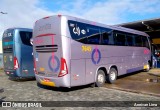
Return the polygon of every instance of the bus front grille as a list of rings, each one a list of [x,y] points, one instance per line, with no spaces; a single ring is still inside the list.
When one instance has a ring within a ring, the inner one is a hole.
[[[58,46],[56,45],[42,45],[40,46],[36,46],[36,52],[46,53],[47,51],[47,53],[50,52],[57,52],[58,48]]]

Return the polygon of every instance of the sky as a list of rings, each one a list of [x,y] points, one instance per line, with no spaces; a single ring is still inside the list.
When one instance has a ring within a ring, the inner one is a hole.
[[[35,21],[44,17],[54,15],[60,14],[64,15],[68,15],[77,17],[93,21],[98,22],[105,24],[112,25],[130,22],[147,19],[158,18],[160,18],[160,0],[0,0],[0,11],[8,13],[6,14],[1,14],[0,12],[0,39],[5,29],[13,27],[33,28]]]

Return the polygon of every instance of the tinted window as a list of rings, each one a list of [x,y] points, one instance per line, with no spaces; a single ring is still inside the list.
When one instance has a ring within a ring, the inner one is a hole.
[[[135,46],[137,46],[142,47],[143,45],[141,36],[135,36]]]
[[[82,43],[87,43],[86,30],[86,25],[83,23],[72,21],[69,20],[68,23],[70,32],[72,39]]]
[[[87,27],[87,43],[90,44],[100,44],[100,31],[98,27],[90,26],[91,27]]]
[[[20,35],[22,43],[29,46],[33,46],[30,44],[30,40],[32,37],[32,32],[20,31]]]
[[[109,37],[108,33],[104,32],[103,34],[102,32],[102,38],[103,36],[102,43],[104,45],[108,45],[109,43]]]
[[[125,35],[123,34],[118,33],[114,33],[114,41],[115,45],[121,46],[125,46]]]
[[[143,47],[151,48],[149,47],[149,43],[147,37],[143,36],[142,35]]]
[[[101,30],[102,32],[102,43],[100,44],[105,45],[113,45],[114,44],[113,41],[112,30]]]
[[[133,36],[129,35],[126,35],[126,45],[129,46],[133,46]]]

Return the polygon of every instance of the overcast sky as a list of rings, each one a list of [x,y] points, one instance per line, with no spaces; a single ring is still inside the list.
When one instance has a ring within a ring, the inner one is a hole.
[[[111,25],[113,24],[117,24],[136,21],[139,20],[149,19],[154,18],[159,18],[160,16],[160,0],[0,0],[0,11],[6,12],[9,14],[0,14],[0,38],[1,38],[3,31],[8,28],[13,27],[21,27],[32,28],[35,21],[43,17],[58,14],[62,14],[74,16],[102,23]]]

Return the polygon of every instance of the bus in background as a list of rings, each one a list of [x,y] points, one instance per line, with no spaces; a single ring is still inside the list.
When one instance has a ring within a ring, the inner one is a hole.
[[[32,36],[32,29],[22,28],[10,28],[6,30],[5,30],[3,34],[2,40],[3,54],[4,72],[11,78],[15,79],[28,78],[34,78],[34,72],[33,67],[34,69],[33,62],[33,54],[32,56],[33,49],[32,45],[30,43],[30,39]]]
[[[149,71],[151,63],[151,47],[149,37],[146,33],[138,31],[117,26],[110,26],[70,16],[57,15],[55,16],[49,16],[36,21],[33,31],[33,44],[34,64],[35,76],[38,83],[44,85],[56,87],[70,87],[83,85],[90,84],[96,84],[96,86],[102,86],[106,81],[110,83],[114,83],[118,76],[129,73],[141,70]]]

